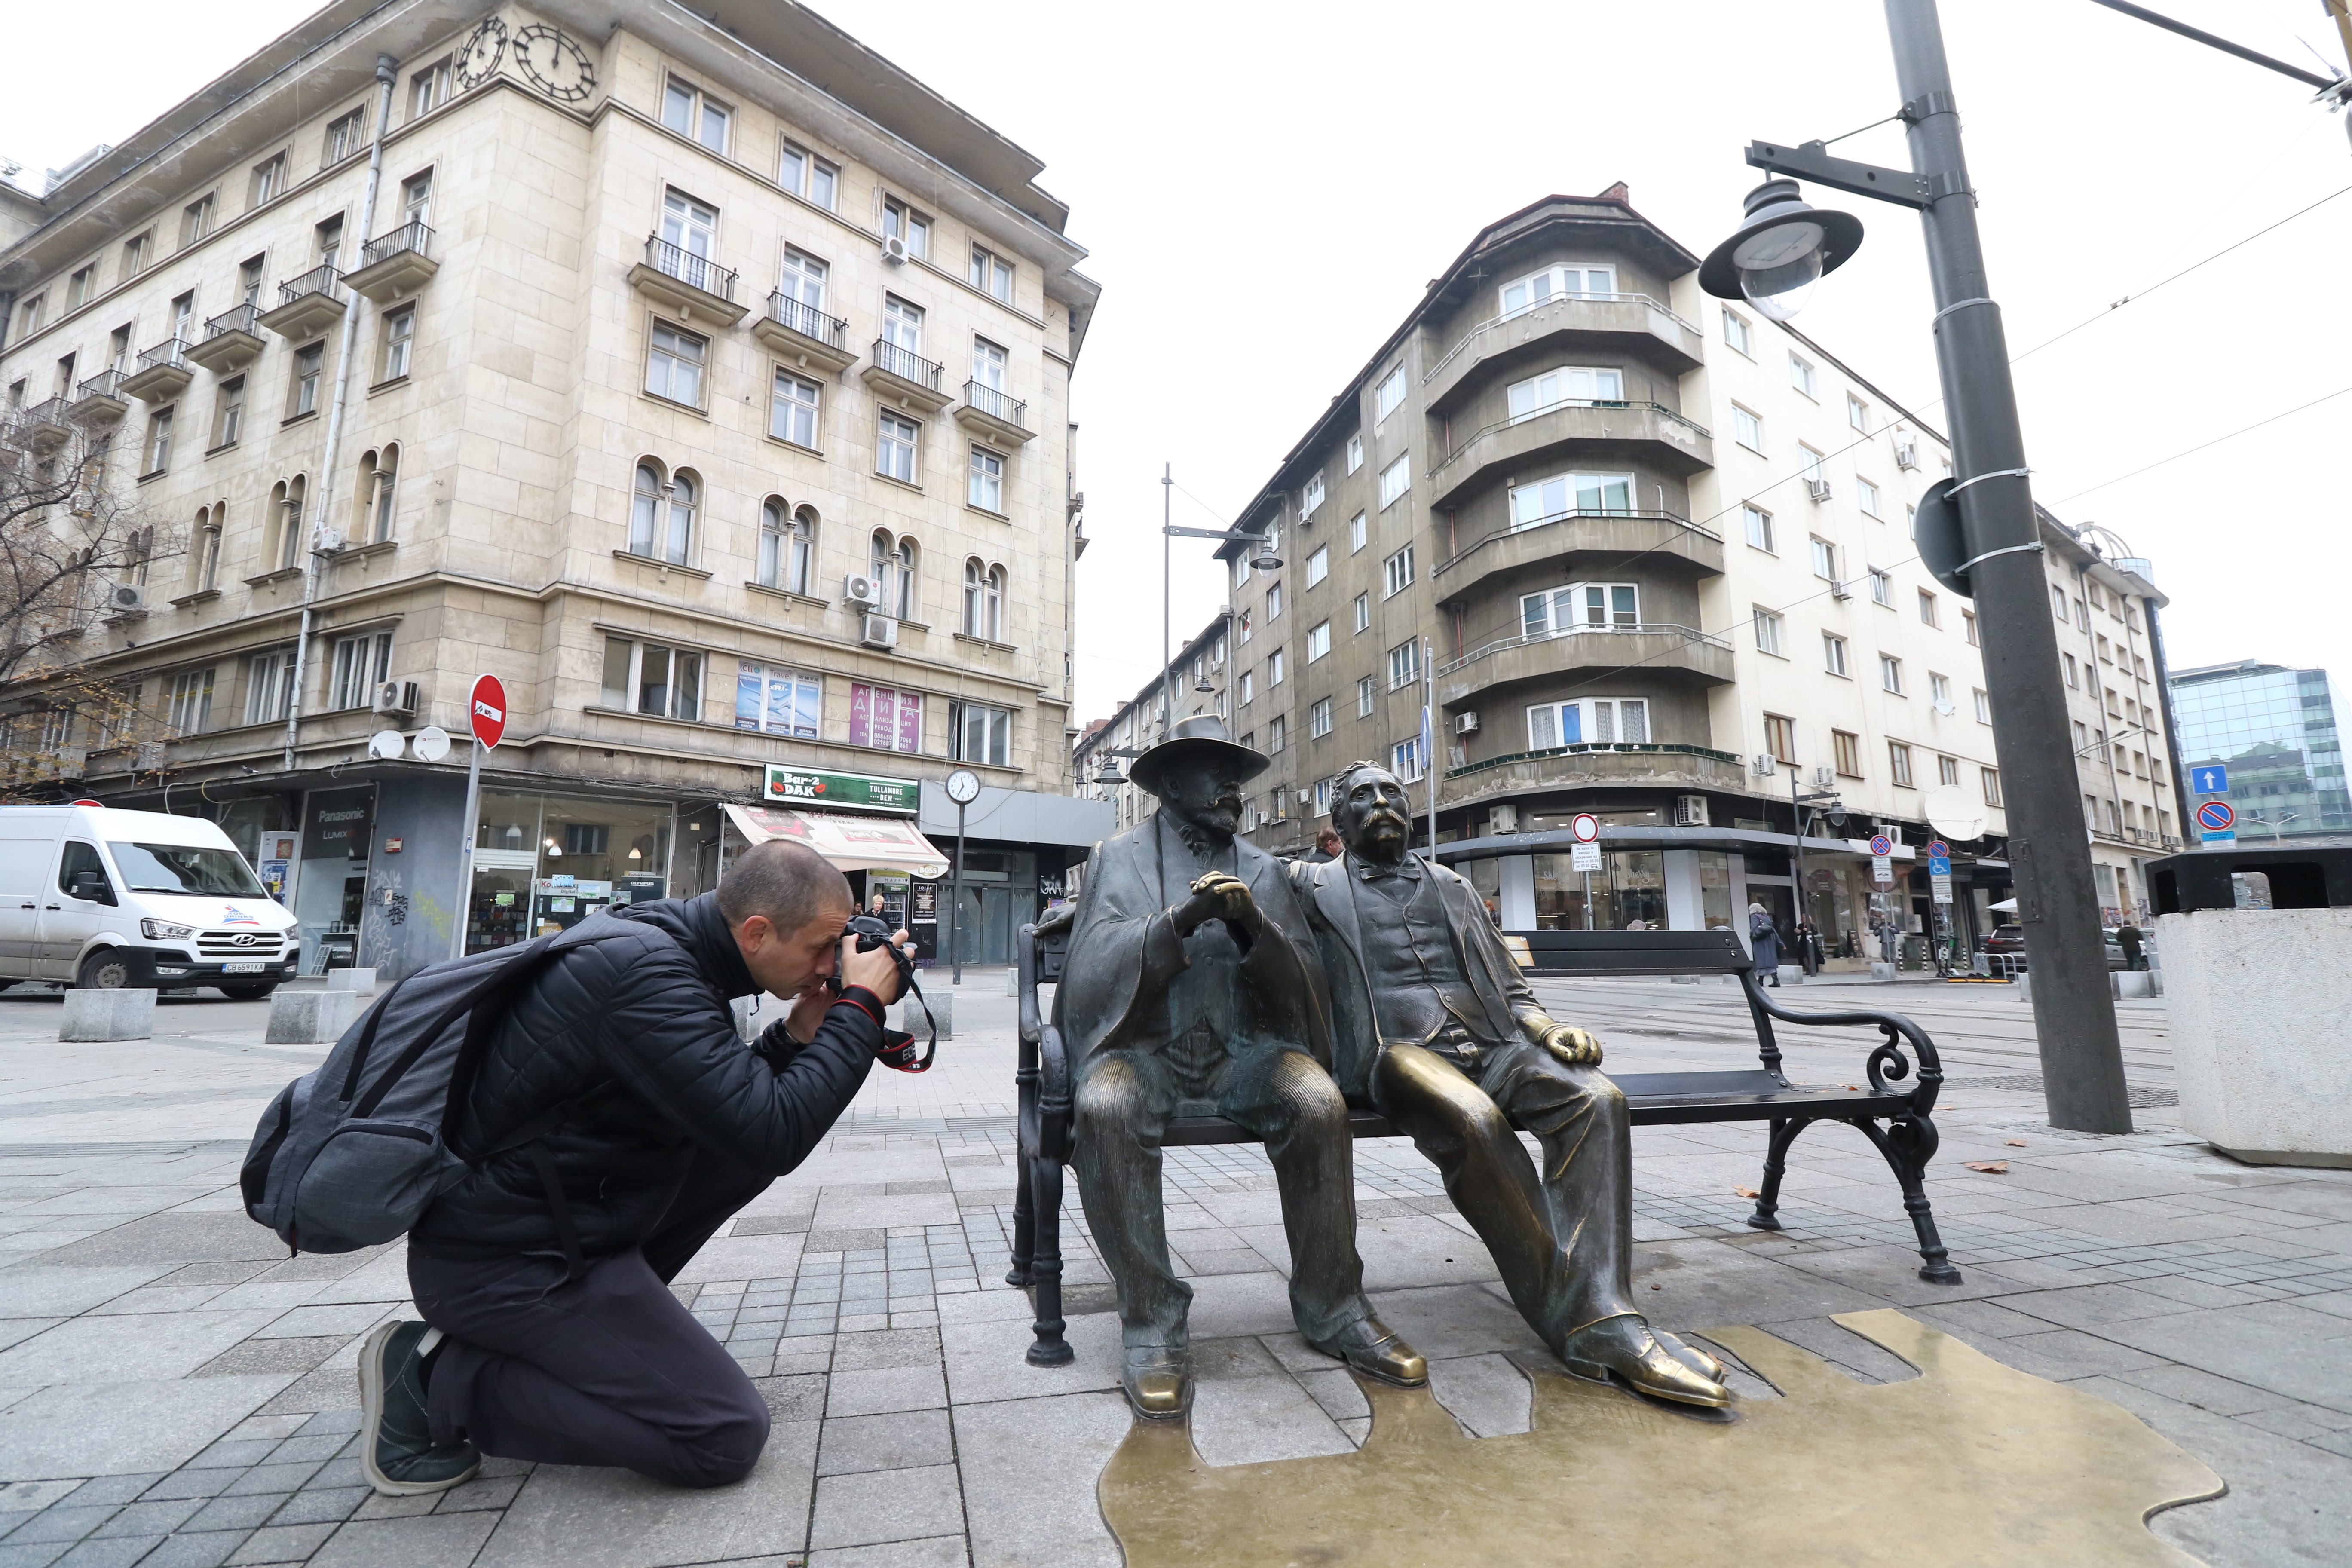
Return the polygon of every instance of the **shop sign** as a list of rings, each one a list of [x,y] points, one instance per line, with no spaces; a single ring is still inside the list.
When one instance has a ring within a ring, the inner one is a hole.
[[[912,816],[919,810],[920,784],[918,781],[882,776],[804,770],[770,763],[766,766],[762,801],[842,810],[885,812]]]
[[[373,790],[317,792],[310,795],[302,836],[307,858],[330,858],[338,855],[364,861],[373,813]]]

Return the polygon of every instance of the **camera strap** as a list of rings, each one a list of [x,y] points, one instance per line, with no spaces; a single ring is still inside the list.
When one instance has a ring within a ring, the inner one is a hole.
[[[922,1006],[929,1036],[928,1044],[917,1058],[917,1038],[913,1034],[884,1027],[885,1044],[877,1053],[877,1060],[883,1065],[902,1072],[918,1073],[927,1071],[932,1064],[938,1040],[936,1019],[911,973],[902,973],[905,994],[910,995]]]

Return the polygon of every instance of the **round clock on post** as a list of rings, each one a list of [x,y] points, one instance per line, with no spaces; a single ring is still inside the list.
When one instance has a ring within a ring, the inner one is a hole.
[[[489,79],[498,70],[507,46],[508,35],[504,24],[495,16],[484,20],[467,39],[459,54],[456,68],[456,79],[462,89],[470,89]]]
[[[958,925],[961,909],[965,843],[965,815],[967,806],[977,798],[982,787],[978,776],[969,770],[960,768],[951,772],[945,782],[945,792],[957,807],[958,832],[946,938],[953,969],[952,984],[961,986],[962,959]]]
[[[595,88],[594,68],[584,48],[552,26],[536,23],[515,35],[514,47],[517,66],[530,82],[552,100],[575,104],[587,99]]]

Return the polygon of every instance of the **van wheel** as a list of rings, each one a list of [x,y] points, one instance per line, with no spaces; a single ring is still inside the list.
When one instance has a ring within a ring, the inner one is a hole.
[[[233,1000],[248,1001],[263,999],[271,994],[277,987],[277,982],[225,984],[217,987],[223,994]]]
[[[127,960],[116,952],[104,952],[91,955],[82,963],[76,978],[75,989],[118,989],[129,987],[132,979],[132,969]]]

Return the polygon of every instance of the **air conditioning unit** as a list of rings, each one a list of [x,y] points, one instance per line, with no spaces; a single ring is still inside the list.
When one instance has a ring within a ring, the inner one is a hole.
[[[890,235],[883,239],[883,254],[886,261],[894,264],[905,264],[909,258],[909,250],[903,237]]]
[[[341,531],[330,527],[320,527],[315,532],[311,548],[315,554],[332,554],[340,552],[347,547],[349,541]]]
[[[872,607],[879,605],[881,597],[881,584],[876,578],[854,574],[845,577],[843,590],[845,601],[850,604]]]
[[[1920,467],[1916,444],[1906,443],[1897,445],[1895,456],[1899,469],[1916,470]]]
[[[1475,710],[1463,712],[1455,716],[1454,731],[1458,735],[1466,735],[1477,732],[1480,726],[1479,715]]]
[[[1850,600],[1853,595],[1853,584],[1849,581],[1833,581],[1831,589],[1832,598],[1840,601]]]
[[[1515,834],[1519,831],[1519,818],[1517,807],[1511,804],[1500,804],[1488,807],[1488,825],[1490,836],[1500,836]]]
[[[1817,503],[1827,501],[1832,496],[1831,482],[1824,479],[1812,479],[1806,481],[1807,491],[1811,500]]]
[[[116,615],[143,613],[146,608],[144,587],[136,584],[117,583],[109,585],[106,597],[108,614]]]
[[[412,681],[387,680],[378,686],[371,706],[375,714],[390,717],[410,717],[417,711],[420,702],[420,695],[417,684]]]
[[[1770,753],[1757,753],[1751,757],[1751,772],[1755,776],[1763,777],[1774,776],[1776,770],[1776,760]]]
[[[1674,824],[1679,827],[1706,827],[1710,826],[1708,799],[1703,795],[1684,795],[1675,796]]]
[[[1837,776],[1834,767],[1830,765],[1817,765],[1812,772],[1812,781],[1814,788],[1825,790],[1835,788]]]
[[[1302,789],[1297,792],[1297,803],[1302,805],[1312,805],[1312,791],[1307,789]]]
[[[863,617],[861,642],[866,647],[887,649],[895,647],[898,639],[899,626],[896,618],[877,615],[867,615]]]

